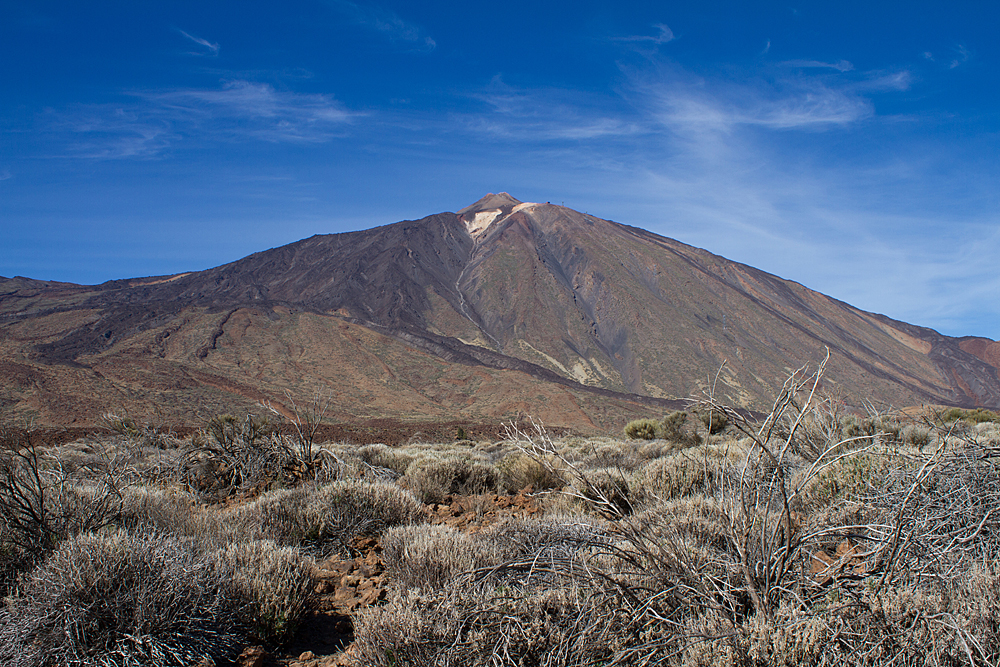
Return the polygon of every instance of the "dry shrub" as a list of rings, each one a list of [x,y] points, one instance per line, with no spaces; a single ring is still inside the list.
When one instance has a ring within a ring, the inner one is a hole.
[[[932,437],[932,432],[930,428],[919,424],[909,424],[902,429],[901,434],[902,441],[908,444],[920,448],[925,447],[931,443]]]
[[[696,447],[677,452],[652,461],[629,476],[629,487],[632,500],[636,505],[650,505],[660,501],[664,501],[699,493],[710,493],[717,490],[723,476],[732,473],[733,467],[727,449],[712,447]]]
[[[100,460],[95,465],[64,467],[58,461],[44,456],[26,441],[3,441],[8,450],[0,451],[0,590],[6,589],[17,572],[31,567],[42,559],[64,539],[91,530],[100,528],[117,520],[121,510],[122,473],[106,460]]]
[[[590,454],[581,462],[581,466],[587,468],[614,468],[629,471],[636,469],[646,462],[647,458],[652,458],[647,452],[659,452],[661,448],[652,443],[644,442],[640,444],[633,442],[625,442],[606,445],[595,446]]]
[[[502,560],[502,554],[489,551],[493,543],[485,543],[466,533],[444,525],[412,525],[388,529],[382,538],[383,558],[392,581],[403,590],[413,588],[428,590],[442,588],[462,572],[489,564],[496,564]]]
[[[138,486],[125,489],[122,494],[122,504],[119,522],[128,529],[137,531],[151,529],[183,535],[193,535],[193,517],[197,509],[197,498],[193,494],[176,489],[167,489],[149,486]]]
[[[495,524],[479,534],[482,540],[493,542],[497,549],[505,548],[508,560],[529,558],[540,562],[553,559],[568,559],[597,544],[604,544],[608,535],[608,526],[603,522],[596,519],[571,515],[554,515],[539,519],[507,518]]]
[[[604,665],[630,639],[629,620],[617,605],[608,605],[606,599],[576,585],[569,579],[564,579],[563,585],[528,588],[484,584],[425,595],[412,592],[383,606],[366,609],[355,618],[355,657],[358,664],[367,667],[440,667],[456,665]]]
[[[514,493],[529,487],[534,491],[541,491],[560,488],[563,484],[562,479],[553,469],[558,465],[556,460],[551,460],[546,465],[532,457],[520,452],[514,452],[506,456],[498,462],[497,467],[500,474],[500,488],[507,493]]]
[[[581,518],[565,516],[531,520],[508,518],[476,534],[465,533],[445,526],[408,526],[387,530],[382,539],[383,555],[392,580],[403,589],[413,588],[428,591],[444,587],[461,574],[479,570],[496,568],[504,563],[527,559],[539,564],[572,557],[601,539],[605,532],[601,525]]]
[[[405,474],[410,464],[414,461],[414,457],[398,451],[383,444],[372,444],[361,447],[356,450],[356,455],[369,465],[378,468],[390,470],[394,473],[394,477],[399,477]]]
[[[411,493],[394,484],[351,481],[339,481],[321,485],[308,484],[297,488],[269,492],[246,504],[227,512],[222,518],[247,534],[260,539],[270,539],[282,544],[305,547],[324,552],[331,548],[347,550],[350,541],[360,535],[375,535],[392,526],[414,523],[423,518],[422,506]]]
[[[618,469],[589,470],[568,449],[557,446],[537,423],[525,431],[510,424],[508,442],[568,483],[570,492],[613,520],[602,529],[557,537],[567,527],[536,522],[508,523],[471,536],[444,529],[423,533],[409,552],[402,531],[393,545],[393,567],[408,582],[432,582],[362,614],[356,623],[357,657],[362,665],[699,665],[703,667],[785,665],[994,665],[1000,662],[1000,507],[1000,452],[986,445],[979,427],[928,434],[939,445],[935,453],[884,446],[894,438],[881,416],[842,417],[817,392],[825,361],[814,374],[801,369],[790,377],[762,422],[708,399],[702,409],[720,409],[745,439],[730,448],[711,445],[660,460],[633,474],[629,507],[614,502]]]
[[[263,640],[272,641],[288,637],[296,630],[308,610],[309,598],[315,584],[310,561],[304,558],[293,548],[279,546],[269,540],[254,540],[231,545],[217,552],[216,556],[223,570],[229,574],[231,584],[242,597],[250,602],[246,620],[254,629],[256,635]]]
[[[879,489],[865,500],[880,514],[882,526],[874,527],[871,535],[882,543],[875,565],[887,571],[883,581],[891,581],[893,577],[913,576],[955,583],[977,563],[988,562],[995,557],[1000,541],[1000,451],[971,445],[958,451],[944,452],[940,449],[932,456],[916,459],[924,465],[898,466],[890,472]]]
[[[974,430],[975,434],[975,439],[977,443],[983,446],[997,447],[1000,446],[1000,424],[992,422],[983,422],[976,425]]]
[[[631,500],[628,478],[625,472],[619,468],[600,468],[586,471],[576,475],[565,492],[587,502],[592,509],[600,516],[623,516],[632,512],[633,506]]]
[[[405,476],[401,479],[401,483],[425,503],[439,503],[449,494],[475,495],[497,492],[500,474],[496,467],[492,465],[455,458],[450,458],[440,461],[426,463],[416,462],[410,465]]]
[[[660,437],[684,447],[696,446],[702,443],[701,435],[697,432],[696,426],[689,421],[689,414],[685,411],[678,410],[670,413],[664,417],[659,426]]]
[[[713,435],[723,432],[730,422],[724,411],[711,409],[700,413],[700,419],[709,434]]]
[[[0,612],[0,662],[11,667],[41,667],[51,665],[107,666],[195,664],[205,657],[216,659],[231,657],[243,639],[237,601],[232,599],[219,569],[188,540],[152,532],[143,534],[122,531],[82,535],[68,540],[22,581],[19,591]]]
[[[840,457],[826,466],[802,486],[797,497],[799,507],[811,511],[815,511],[840,500],[855,499],[872,495],[884,483],[887,475],[900,466],[908,465],[905,460],[888,450],[869,450],[856,452]]]

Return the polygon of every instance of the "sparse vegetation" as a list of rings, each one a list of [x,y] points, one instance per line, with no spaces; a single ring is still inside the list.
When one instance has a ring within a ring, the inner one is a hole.
[[[0,477],[0,547],[8,596],[0,611],[0,662],[20,667],[197,664],[201,660],[229,661],[254,642],[276,648],[296,635],[314,606],[321,563],[366,558],[363,572],[376,571],[373,553],[381,553],[387,591],[354,610],[354,649],[342,659],[359,666],[447,665],[668,665],[673,667],[767,665],[993,665],[1000,661],[1000,427],[985,411],[947,411],[918,420],[902,414],[852,413],[819,393],[823,366],[793,373],[766,414],[755,418],[708,395],[688,410],[626,425],[626,439],[552,437],[539,423],[508,424],[502,441],[360,446],[316,442],[311,417],[301,421],[303,435],[284,436],[261,416],[217,417],[185,441],[123,418],[109,440],[42,450],[8,439]],[[500,498],[522,514],[499,514],[489,498]]]

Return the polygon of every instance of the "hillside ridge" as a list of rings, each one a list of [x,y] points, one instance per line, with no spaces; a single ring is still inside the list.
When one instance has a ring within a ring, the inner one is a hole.
[[[763,408],[789,372],[831,350],[826,386],[848,403],[871,401],[888,407],[925,403],[996,407],[1000,402],[997,343],[973,337],[957,338],[858,309],[795,283],[657,234],[547,203],[523,202],[504,192],[487,195],[465,208],[360,231],[317,235],[203,271],[111,281],[90,287],[22,278],[0,279],[0,358],[15,379],[0,395],[0,406],[58,424],[69,404],[75,420],[96,418],[83,413],[157,394],[174,421],[206,408],[189,405],[200,401],[223,408],[229,402],[304,400],[314,394],[338,395],[342,416],[425,418],[462,414],[487,419],[540,409],[532,402],[544,401],[560,426],[572,421],[608,425],[626,415],[670,408],[705,390],[717,373],[727,400],[750,409]]]

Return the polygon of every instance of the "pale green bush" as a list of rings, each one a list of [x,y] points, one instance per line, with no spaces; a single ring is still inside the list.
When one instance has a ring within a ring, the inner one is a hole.
[[[652,419],[637,419],[627,423],[624,429],[625,436],[630,439],[649,440],[656,438],[658,427],[657,421]]]

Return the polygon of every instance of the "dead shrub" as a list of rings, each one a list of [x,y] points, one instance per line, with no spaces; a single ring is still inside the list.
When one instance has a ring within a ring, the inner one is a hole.
[[[17,571],[32,566],[68,537],[105,526],[117,520],[121,510],[122,471],[106,460],[98,460],[94,465],[63,467],[58,459],[46,457],[26,441],[6,443],[11,449],[0,452],[0,588],[6,588]]]

